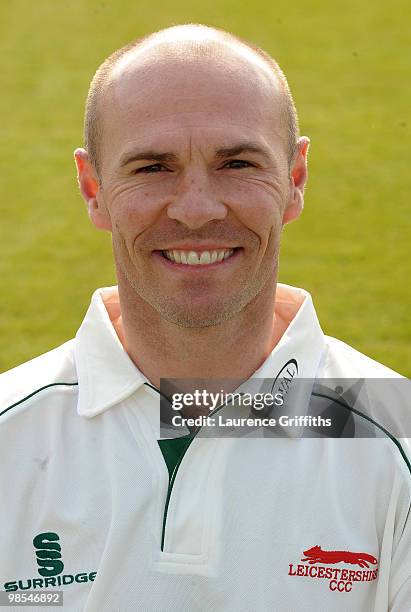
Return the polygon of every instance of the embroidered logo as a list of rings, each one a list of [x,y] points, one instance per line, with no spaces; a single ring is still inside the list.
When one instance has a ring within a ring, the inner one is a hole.
[[[61,547],[58,541],[59,537],[57,533],[50,532],[41,533],[34,537],[33,544],[36,550],[36,554],[37,562],[39,567],[38,571],[40,575],[46,577],[61,574],[64,568],[64,564],[61,560]]]
[[[38,534],[33,538],[33,543],[36,553],[36,559],[38,567],[38,572],[42,578],[35,577],[24,579],[17,579],[6,582],[2,585],[5,591],[11,591],[35,589],[45,589],[52,587],[81,583],[93,582],[97,572],[88,570],[82,572],[62,574],[65,566],[62,560],[60,537],[57,533],[49,531]]]
[[[317,563],[332,564],[343,562],[349,564],[356,564],[363,568],[368,567],[372,564],[376,565],[378,561],[375,557],[366,553],[355,553],[347,551],[323,551],[320,546],[317,545],[308,550],[304,551],[305,558],[301,559],[301,561],[308,561],[308,563],[313,564]]]
[[[290,359],[281,369],[277,375],[273,383],[271,390],[272,395],[281,394],[281,396],[285,397],[298,374],[298,364],[296,359]]]
[[[378,559],[371,554],[360,552],[352,552],[344,550],[324,550],[317,545],[304,551],[303,552],[302,564],[289,564],[288,576],[306,577],[313,579],[322,579],[329,580],[329,590],[350,593],[355,582],[369,582],[375,580],[378,574]],[[342,567],[337,568],[323,567],[331,564],[338,564],[357,565],[361,568],[371,568],[363,571],[350,569]]]

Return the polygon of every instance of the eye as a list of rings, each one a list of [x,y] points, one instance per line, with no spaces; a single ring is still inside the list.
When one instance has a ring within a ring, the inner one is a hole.
[[[234,169],[240,169],[246,167],[252,166],[254,165],[249,162],[244,160],[231,160],[226,163],[224,167],[228,167],[228,166]]]
[[[158,163],[156,164],[155,164],[140,168],[134,170],[134,174],[141,173],[157,173],[164,169],[168,171],[162,164]]]

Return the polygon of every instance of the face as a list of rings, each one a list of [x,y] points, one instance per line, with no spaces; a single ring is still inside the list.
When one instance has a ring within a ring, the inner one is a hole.
[[[302,206],[301,172],[296,174],[299,184],[290,176],[284,130],[278,110],[276,84],[272,77],[259,68],[234,57],[222,61],[185,62],[183,70],[180,61],[166,59],[123,66],[115,81],[103,111],[104,133],[101,145],[101,183],[92,202],[88,198],[91,218],[97,226],[111,231],[119,285],[126,285],[136,301],[148,303],[165,320],[184,327],[202,327],[218,324],[235,316],[258,298],[274,299],[280,239],[283,224],[297,215]],[[301,146],[300,160],[305,168],[305,152]]]

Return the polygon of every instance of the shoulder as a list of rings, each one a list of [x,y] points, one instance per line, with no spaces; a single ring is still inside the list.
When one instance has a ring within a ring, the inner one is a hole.
[[[329,387],[340,388],[342,405],[351,411],[353,432],[352,437],[364,438],[371,437],[384,438],[407,475],[408,484],[410,485],[411,465],[411,381],[397,372],[365,355],[343,342],[334,338],[325,336],[325,348],[317,375],[321,383]]]
[[[385,378],[402,378],[401,374],[378,362],[340,340],[329,336],[325,336],[325,350],[319,367],[320,371],[318,375],[326,377],[338,377],[345,378],[350,377]]]
[[[2,421],[6,414],[8,418],[13,414],[17,414],[32,400],[41,399],[48,390],[67,388],[74,388],[77,384],[76,370],[74,360],[74,340],[71,340],[56,348],[16,367],[0,375],[0,417]]]

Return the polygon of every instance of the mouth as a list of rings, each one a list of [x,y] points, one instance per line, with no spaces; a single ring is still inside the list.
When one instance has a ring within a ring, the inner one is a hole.
[[[237,248],[226,248],[210,250],[175,250],[177,249],[159,251],[164,258],[175,265],[192,267],[193,266],[198,266],[198,267],[214,265],[224,265],[225,262],[235,256],[235,254],[241,249]]]

